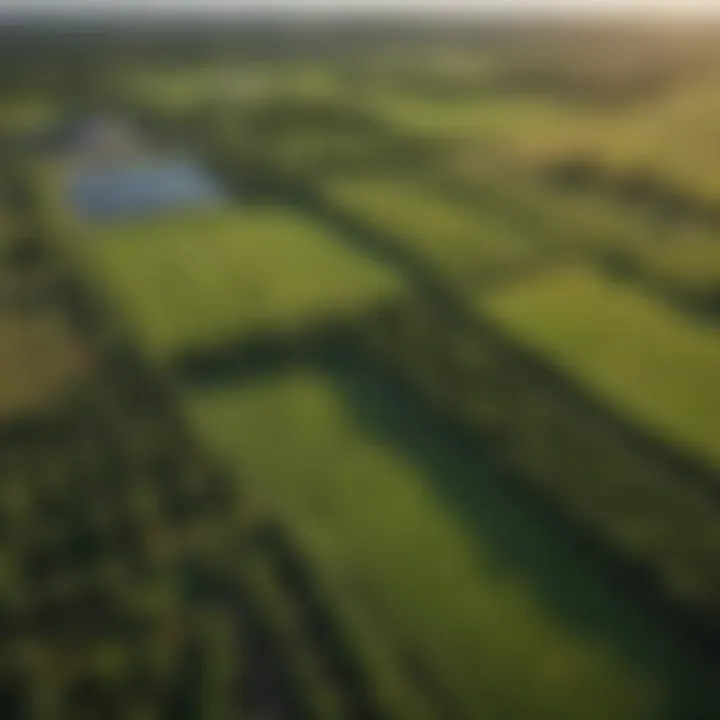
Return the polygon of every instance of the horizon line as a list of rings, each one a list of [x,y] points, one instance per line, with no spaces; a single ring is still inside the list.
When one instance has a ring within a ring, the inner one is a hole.
[[[699,19],[720,17],[720,3],[709,0],[661,0],[651,5],[643,0],[619,0],[576,2],[569,0],[526,0],[519,2],[496,0],[465,1],[461,0],[388,0],[384,2],[349,0],[342,2],[335,0],[267,0],[260,2],[217,0],[124,0],[58,0],[51,2],[44,0],[0,0],[0,21],[8,19],[29,20],[49,18],[88,19],[156,18],[165,20],[186,17],[220,18],[227,17],[288,17],[299,16],[343,18],[429,17],[435,19],[473,17],[491,17],[517,19],[535,17],[593,19],[629,19],[658,20],[682,18]]]

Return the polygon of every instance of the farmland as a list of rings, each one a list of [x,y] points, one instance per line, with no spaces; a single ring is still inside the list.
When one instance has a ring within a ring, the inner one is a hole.
[[[511,223],[506,220],[477,212],[472,209],[445,199],[411,180],[399,181],[382,178],[341,178],[331,177],[325,191],[331,202],[360,217],[383,233],[395,238],[402,247],[425,260],[441,273],[456,276],[479,274],[484,270],[502,267],[523,260],[531,251],[526,242],[515,233]]]
[[[311,720],[607,720],[708,720],[720,716],[720,410],[720,219],[715,172],[717,29],[455,24],[440,27],[290,23],[111,28],[67,37],[54,30],[0,47],[0,362],[0,622],[9,642],[0,647],[0,713],[3,717],[264,718]]]
[[[415,129],[427,135],[489,141],[532,167],[580,157],[592,159],[600,171],[619,177],[639,171],[656,177],[661,184],[708,200],[717,199],[717,180],[713,170],[715,159],[711,149],[717,137],[718,103],[711,89],[717,78],[718,57],[712,41],[696,28],[687,32],[679,31],[675,38],[645,36],[627,47],[625,39],[611,49],[602,33],[586,38],[587,45],[581,49],[582,33],[573,38],[561,32],[531,39],[523,49],[509,48],[505,56],[488,64],[486,55],[477,61],[479,69],[469,90],[440,101],[428,83],[427,88],[371,87],[366,96],[389,121]],[[606,53],[604,64],[592,61],[596,52]]]
[[[391,271],[372,261],[356,257],[318,223],[288,209],[247,207],[222,211],[200,212],[178,217],[106,226],[91,235],[83,247],[89,265],[112,300],[123,308],[144,343],[154,352],[166,357],[197,346],[239,340],[245,336],[360,313],[401,292],[402,282]]]
[[[652,717],[666,700],[652,692],[652,662],[635,674],[627,664],[643,644],[630,628],[637,623],[650,633],[634,610],[607,589],[601,574],[593,574],[540,517],[518,506],[474,449],[453,441],[422,412],[391,392],[376,378],[298,369],[282,377],[267,377],[248,384],[222,385],[191,391],[191,409],[204,433],[226,459],[273,481],[256,490],[268,503],[280,507],[317,562],[342,586],[351,590],[380,632],[401,654],[415,656],[421,676],[434,678],[429,690],[463,716],[483,712],[492,716],[527,717],[533,712],[573,718],[577,704],[598,693],[603,700],[584,716],[603,718],[610,712],[629,717]],[[570,573],[582,577],[582,591],[572,595],[570,615],[594,619],[595,630],[576,634],[570,624],[554,615],[549,579],[534,575],[553,556]],[[471,503],[475,517],[460,526],[441,498],[455,486],[459,503]],[[516,672],[521,672],[527,683],[521,694],[514,688]],[[605,622],[610,629],[604,636],[596,632]],[[666,653],[661,640],[654,652]],[[512,536],[523,538],[515,550]]]
[[[679,233],[674,242],[662,244],[652,248],[645,248],[637,254],[636,261],[641,272],[656,282],[683,297],[712,309],[716,301],[720,275],[720,245],[710,232],[690,231]]]
[[[720,399],[716,370],[720,357],[720,333],[692,322],[619,282],[608,281],[592,271],[572,268],[498,293],[480,305],[522,343],[542,353],[598,396],[612,403],[638,423],[662,434],[665,439],[688,447],[716,466],[720,461],[717,444],[717,405]]]

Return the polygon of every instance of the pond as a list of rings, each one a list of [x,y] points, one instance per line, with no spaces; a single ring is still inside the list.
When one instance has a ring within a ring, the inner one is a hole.
[[[78,216],[86,220],[104,222],[166,213],[191,208],[223,204],[227,198],[223,188],[201,165],[187,158],[179,157],[143,159],[132,162],[118,163],[108,166],[96,166],[77,169],[69,180],[67,190],[71,207]]]

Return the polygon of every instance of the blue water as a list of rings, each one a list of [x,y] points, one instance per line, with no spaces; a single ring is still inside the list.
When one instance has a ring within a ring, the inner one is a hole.
[[[198,165],[189,160],[181,158],[172,158],[115,167],[86,169],[79,172],[71,179],[68,188],[71,204],[77,214],[82,218],[95,221],[106,221],[158,214],[185,208],[221,204],[228,199],[222,187]]]

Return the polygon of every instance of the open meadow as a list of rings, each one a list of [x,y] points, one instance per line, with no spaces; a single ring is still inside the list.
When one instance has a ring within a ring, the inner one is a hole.
[[[151,352],[166,358],[203,345],[217,346],[267,332],[297,328],[360,314],[402,293],[403,281],[389,268],[356,256],[318,222],[292,210],[249,206],[184,214],[177,217],[135,222],[122,222],[91,233],[81,249],[99,285],[123,311]]]
[[[582,717],[656,718],[669,703],[687,703],[688,678],[679,667],[666,676],[666,692],[657,693],[665,662],[674,665],[673,650],[638,608],[615,592],[600,568],[588,566],[557,529],[524,505],[499,480],[479,449],[457,440],[422,409],[374,375],[300,368],[236,384],[218,381],[189,390],[190,410],[202,434],[228,463],[267,481],[252,489],[260,501],[279,508],[318,564],[350,597],[404,663],[434,713],[451,712],[462,716],[575,718],[577,705],[588,705]],[[552,580],[557,566],[570,580]],[[696,692],[702,693],[703,679],[697,678]],[[517,689],[518,674],[524,678],[522,690]]]
[[[640,425],[660,434],[668,443],[677,443],[695,453],[716,467],[720,464],[720,450],[718,446],[720,389],[717,372],[720,361],[720,332],[699,322],[694,322],[622,282],[604,279],[601,275],[583,268],[570,268],[507,288],[480,301],[480,311],[488,313],[521,344],[541,353],[592,392]]]

